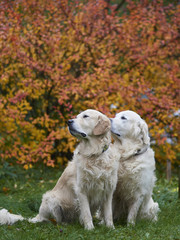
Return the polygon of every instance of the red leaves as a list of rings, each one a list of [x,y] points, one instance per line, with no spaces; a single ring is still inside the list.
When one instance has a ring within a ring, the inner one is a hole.
[[[19,91],[14,97],[9,99],[9,100],[11,103],[16,104],[17,102],[21,102],[22,99],[25,99],[28,94],[24,92]]]
[[[171,5],[165,7],[161,1],[152,2],[146,1],[141,2],[127,1],[127,6],[123,5],[123,10],[118,6],[107,5],[107,1],[73,1],[69,4],[67,0],[62,1],[26,0],[28,1],[12,2],[11,6],[4,1],[0,12],[0,72],[1,76],[0,89],[2,96],[0,104],[0,128],[2,132],[0,141],[1,157],[6,160],[10,158],[29,167],[31,163],[41,161],[48,165],[54,166],[56,162],[63,163],[70,157],[75,141],[66,128],[66,120],[87,108],[94,108],[103,112],[109,116],[126,109],[131,109],[141,114],[144,119],[148,122],[152,138],[159,142],[158,157],[159,161],[164,161],[164,157],[161,153],[168,135],[173,136],[173,142],[177,141],[175,134],[178,130],[178,124],[173,114],[179,107],[179,63],[178,59],[179,49],[179,7]],[[173,162],[177,149],[174,143],[169,147]]]

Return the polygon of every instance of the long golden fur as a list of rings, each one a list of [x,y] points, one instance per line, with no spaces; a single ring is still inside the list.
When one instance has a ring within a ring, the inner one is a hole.
[[[155,203],[152,198],[152,194],[156,179],[155,174],[155,164],[154,153],[150,146],[150,139],[148,135],[148,129],[147,125],[143,119],[136,113],[132,111],[123,111],[118,113],[115,118],[111,119],[111,130],[113,134],[114,142],[114,146],[120,155],[118,175],[118,181],[116,189],[114,193],[113,202],[113,215],[114,219],[126,217],[128,224],[135,224],[137,217],[141,218],[150,219],[156,221],[157,219],[157,214],[159,210],[158,203]]]
[[[34,218],[29,220],[32,222],[37,222],[47,220],[49,219],[50,215],[54,217],[58,223],[65,221],[67,222],[72,221],[79,215],[80,220],[84,227],[89,230],[94,228],[92,216],[98,209],[101,209],[102,217],[105,224],[109,227],[113,227],[112,208],[112,197],[116,186],[117,180],[118,156],[112,146],[110,147],[111,142],[110,121],[105,115],[95,110],[86,110],[78,115],[76,118],[68,121],[69,130],[71,134],[78,138],[80,142],[75,150],[72,162],[70,162],[54,188],[43,195],[42,202],[39,210],[39,214]]]

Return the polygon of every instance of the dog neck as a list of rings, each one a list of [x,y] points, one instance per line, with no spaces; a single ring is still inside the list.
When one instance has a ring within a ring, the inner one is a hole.
[[[143,143],[142,140],[126,139],[125,137],[123,140],[117,139],[116,138],[114,143],[119,151],[119,152],[121,156],[121,160],[127,160],[131,158],[132,157],[138,156],[144,153],[148,150],[149,146],[149,145]]]
[[[103,153],[108,149],[111,142],[111,135],[110,133],[106,133],[108,134],[93,137],[93,135],[91,138],[82,140],[79,144],[77,148],[77,153],[79,153],[80,151],[81,155],[82,155],[89,158],[94,157],[100,156]]]

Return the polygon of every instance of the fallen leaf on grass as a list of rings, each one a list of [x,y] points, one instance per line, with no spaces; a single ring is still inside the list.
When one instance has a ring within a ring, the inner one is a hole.
[[[2,189],[4,193],[10,192],[9,191],[10,189],[6,187],[3,187]]]
[[[56,220],[51,218],[50,220],[55,226],[57,224]]]

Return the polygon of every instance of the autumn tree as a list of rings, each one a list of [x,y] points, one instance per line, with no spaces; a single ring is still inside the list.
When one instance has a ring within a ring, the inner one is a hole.
[[[157,161],[163,164],[168,159],[174,164],[178,164],[177,155],[179,146],[178,142],[179,78],[179,57],[180,47],[179,43],[180,35],[179,31],[180,21],[180,6],[176,4],[163,4],[163,1],[124,1],[116,5],[111,1],[92,0],[88,1],[75,1],[31,0],[2,1],[0,8],[0,92],[1,96],[0,103],[0,153],[1,161],[8,161],[22,163],[26,169],[38,161],[53,166],[57,163],[63,164],[71,158],[76,140],[68,133],[66,121],[81,111],[91,107],[101,111],[109,116],[113,116],[117,112],[129,109],[133,110],[140,114],[148,123]]]

